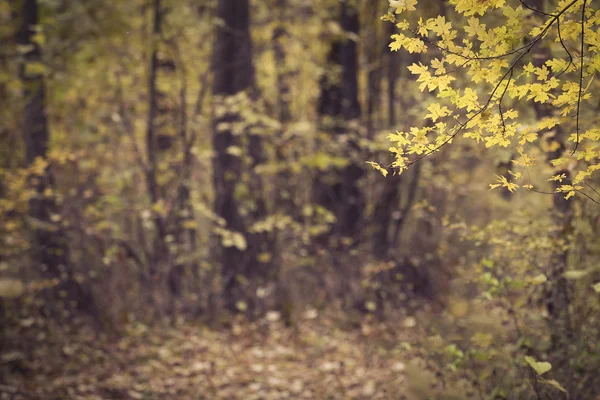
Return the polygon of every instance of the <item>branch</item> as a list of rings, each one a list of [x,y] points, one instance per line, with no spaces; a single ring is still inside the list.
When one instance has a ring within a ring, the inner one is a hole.
[[[502,108],[502,102],[505,95],[509,86],[510,86],[514,69],[510,69],[510,73],[507,84],[505,88],[498,101],[499,114],[500,114],[503,132],[503,137],[506,133],[506,128],[504,116]]]
[[[210,74],[211,70],[212,69],[208,68],[201,77],[201,88],[200,88],[192,116],[192,120],[195,120],[202,112],[202,107],[204,99],[208,92],[209,86],[208,81]],[[190,143],[194,143],[196,139],[197,134],[197,130],[193,128],[189,140]]]
[[[522,46],[505,53],[499,55],[483,57],[478,56],[470,57],[464,55],[450,50],[441,46],[425,37],[424,37],[411,29],[408,30],[416,37],[421,38],[421,39],[437,48],[443,52],[449,53],[465,59],[473,61],[478,60],[483,61],[503,58],[517,53],[524,49],[527,53],[543,38],[548,31],[559,19],[559,18],[579,0],[573,0],[568,4],[557,14],[552,14],[552,19],[546,22],[547,26],[533,39],[531,43]],[[585,0],[583,9],[585,8]]]
[[[408,167],[426,157],[439,150],[444,146],[449,143],[465,128],[468,123],[488,109],[492,101],[495,94],[504,80],[510,77],[504,92],[506,92],[512,78],[512,74],[514,69],[525,55],[529,53],[542,39],[551,27],[558,21],[561,16],[575,4],[578,0],[572,0],[557,14],[553,15],[551,20],[547,21],[547,25],[530,43],[510,52],[505,53],[501,55],[481,58],[480,57],[472,58],[453,52],[438,45],[430,41],[426,38],[423,39],[430,43],[442,51],[459,56],[470,61],[481,60],[490,60],[505,57],[512,54],[518,54],[513,62],[509,67],[506,73],[501,78],[494,88],[485,104],[473,115],[464,122],[459,125],[454,133],[450,134],[446,140],[439,145],[432,149],[427,151],[422,155],[407,164]],[[422,37],[412,30],[410,30],[415,36]],[[580,93],[582,89],[582,81],[580,81]],[[578,113],[577,117],[579,118],[579,101],[578,104]],[[503,93],[499,101],[504,97]],[[583,56],[581,62],[583,65]],[[520,53],[521,50],[525,50]]]
[[[407,214],[414,203],[416,196],[418,188],[418,183],[420,175],[420,164],[418,164],[414,172],[413,178],[409,184],[407,201],[402,209],[400,214],[400,218],[398,219],[394,228],[394,233],[392,239],[392,244],[396,244],[401,231],[403,226],[406,219]]]
[[[547,16],[553,17],[556,15],[552,14],[549,14],[540,10],[534,8],[525,3],[523,0],[519,0],[522,5],[526,8],[536,13],[541,14]]]
[[[507,71],[496,85],[493,90],[485,104],[473,115],[470,117],[465,122],[460,124],[455,132],[449,135],[447,139],[439,145],[432,149],[426,152],[422,155],[414,160],[408,163],[407,166],[408,167],[426,157],[437,151],[450,142],[466,127],[468,123],[488,109],[496,92],[499,88],[502,83],[508,76],[512,76],[512,72],[518,63],[529,51],[520,54],[512,64]]]
[[[581,22],[581,31],[580,54],[580,63],[579,86],[576,116],[576,144],[571,154],[572,155],[576,152],[579,145],[580,127],[580,110],[583,88],[583,77],[584,55],[584,46],[585,24],[585,13],[587,0],[584,0],[582,5]]]
[[[561,32],[560,24],[560,20],[557,20],[557,34],[562,47],[566,51],[569,58],[569,62],[567,66],[560,73],[556,75],[556,78],[559,78],[563,73],[567,71],[570,66],[573,65],[573,58],[571,54],[567,48],[563,40]]]
[[[584,181],[584,182],[594,193],[600,197],[600,192],[590,185],[588,182]]]
[[[119,73],[117,73],[117,79],[119,83],[119,87],[117,89],[117,96],[119,104],[119,113],[121,117],[123,127],[124,127],[126,132],[129,136],[132,143],[133,148],[135,157],[138,164],[145,174],[148,173],[148,166],[144,160],[144,158],[135,138],[135,129],[128,112],[125,103],[123,96],[123,91],[122,86],[121,77]]]
[[[600,205],[600,201],[598,201],[594,199],[586,193],[580,190],[575,189],[576,192],[581,194],[588,198],[591,201],[596,204]]]

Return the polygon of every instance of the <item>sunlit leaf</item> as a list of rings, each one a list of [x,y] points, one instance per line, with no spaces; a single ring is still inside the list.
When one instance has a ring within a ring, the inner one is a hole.
[[[530,367],[535,371],[537,375],[542,375],[547,372],[551,370],[552,366],[549,362],[539,362],[529,356],[525,356],[525,360]]]
[[[13,299],[22,296],[25,291],[25,286],[21,280],[3,278],[5,279],[0,279],[0,298],[6,298]]]

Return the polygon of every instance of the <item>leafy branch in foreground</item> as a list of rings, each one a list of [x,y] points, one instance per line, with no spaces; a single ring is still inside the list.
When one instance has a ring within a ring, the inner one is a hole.
[[[450,0],[462,26],[455,27],[444,15],[424,20],[409,14],[417,9],[418,0],[389,0],[394,13],[389,12],[381,19],[395,24],[399,31],[391,36],[391,51],[404,49],[411,53],[426,53],[432,56],[427,64],[415,63],[407,68],[416,76],[421,91],[435,92],[438,101],[428,105],[426,118],[431,119],[434,125],[410,128],[408,132],[396,132],[389,135],[395,160],[390,167],[400,174],[416,162],[436,152],[459,136],[484,143],[486,148],[497,147],[511,148],[521,156],[513,162],[518,166],[528,168],[536,165],[535,152],[541,148],[547,152],[552,140],[544,140],[558,127],[568,135],[568,141],[573,143],[572,152],[563,152],[550,163],[575,172],[568,185],[560,185],[556,189],[568,198],[579,193],[597,202],[596,193],[583,193],[584,185],[590,187],[590,179],[600,168],[600,130],[597,126],[598,114],[591,103],[594,76],[600,69],[600,35],[598,31],[600,12],[586,0],[560,0],[548,11],[537,9],[520,0],[512,5],[506,0],[473,1]],[[502,177],[491,188],[503,186],[512,191],[522,187],[533,191],[531,182],[521,185],[516,182],[522,177],[522,173],[512,173],[512,178]],[[552,110],[546,116],[535,120],[529,118],[526,107],[518,107],[523,103]],[[382,172],[387,169],[376,163],[369,163]],[[584,101],[591,106],[582,107]]]

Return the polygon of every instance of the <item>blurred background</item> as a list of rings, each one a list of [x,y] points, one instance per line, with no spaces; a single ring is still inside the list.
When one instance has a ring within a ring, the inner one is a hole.
[[[600,393],[598,295],[589,287],[598,275],[600,209],[593,202],[528,192],[488,191],[495,174],[509,175],[515,153],[510,149],[490,149],[462,139],[418,163],[401,175],[377,173],[365,161],[392,164],[387,134],[423,125],[433,95],[422,92],[406,67],[414,63],[428,63],[437,55],[389,51],[394,25],[379,18],[390,9],[385,0],[87,0],[0,0],[0,398],[80,399],[347,398],[473,399],[593,399]],[[422,0],[414,17],[457,16],[448,1]],[[551,361],[553,369],[540,379],[524,359]],[[543,187],[548,165],[529,178]],[[538,148],[540,158],[557,149]]]

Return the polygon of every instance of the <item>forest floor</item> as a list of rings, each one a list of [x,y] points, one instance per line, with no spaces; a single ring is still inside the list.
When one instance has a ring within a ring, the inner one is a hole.
[[[229,329],[213,330],[191,323],[182,323],[175,327],[166,326],[150,328],[140,324],[130,326],[125,334],[113,339],[99,337],[88,333],[69,338],[58,352],[49,358],[49,354],[28,363],[29,372],[25,377],[9,376],[7,389],[13,389],[13,395],[7,398],[18,398],[17,393],[23,393],[23,398],[88,400],[111,399],[179,399],[378,399],[405,398],[402,394],[405,378],[401,336],[413,333],[414,320],[408,319],[398,329],[364,318],[350,329],[341,329],[318,318],[307,320],[295,328],[285,328],[274,315],[257,323],[233,324]]]

